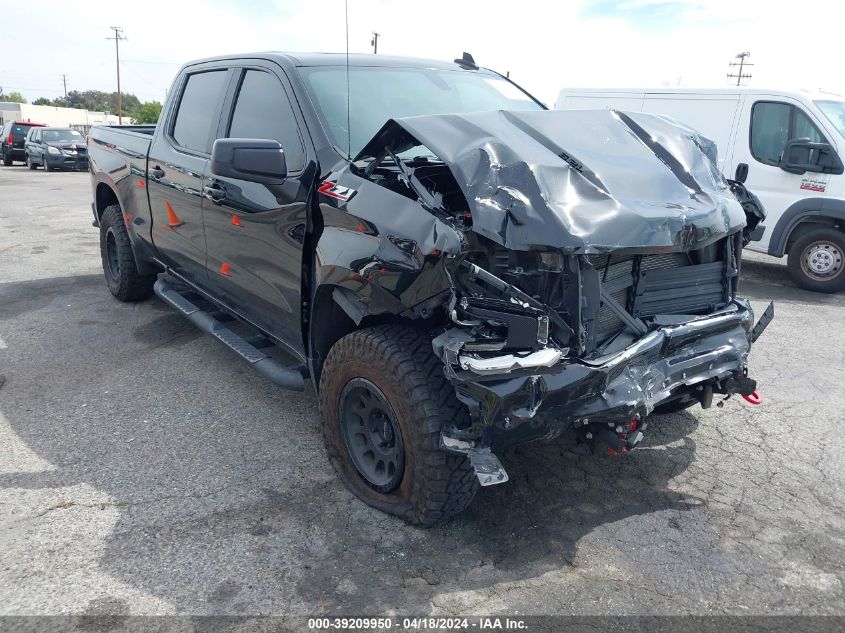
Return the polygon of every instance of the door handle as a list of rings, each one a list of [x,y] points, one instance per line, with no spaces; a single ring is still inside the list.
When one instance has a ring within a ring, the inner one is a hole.
[[[158,180],[164,177],[165,173],[163,169],[157,165],[151,168],[150,168],[148,173],[149,177],[155,180]]]
[[[220,202],[226,198],[226,191],[221,185],[217,184],[209,185],[203,187],[203,195],[214,202]]]

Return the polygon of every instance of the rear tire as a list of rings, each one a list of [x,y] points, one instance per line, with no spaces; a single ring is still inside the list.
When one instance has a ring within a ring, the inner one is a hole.
[[[818,292],[833,293],[845,288],[845,234],[830,227],[822,227],[807,232],[800,236],[790,248],[788,259],[788,269],[792,278],[796,284],[805,289]]]
[[[2,160],[4,166],[12,166],[13,162],[11,157],[9,156],[7,152],[3,152]]]
[[[457,399],[452,386],[445,378],[441,361],[433,353],[430,340],[415,330],[397,325],[385,325],[357,331],[342,338],[332,347],[324,364],[320,382],[320,400],[323,436],[330,460],[343,483],[365,503],[384,512],[398,516],[412,524],[423,526],[438,524],[459,513],[470,504],[478,488],[477,478],[467,458],[463,455],[446,452],[440,448],[440,429],[447,423],[460,424],[469,414]],[[385,465],[379,472],[378,463]]]
[[[119,205],[112,205],[105,208],[100,221],[100,242],[102,263],[107,284],[111,293],[120,301],[129,302],[141,301],[150,297],[153,293],[153,285],[158,275],[141,275],[138,271],[128,234]]]

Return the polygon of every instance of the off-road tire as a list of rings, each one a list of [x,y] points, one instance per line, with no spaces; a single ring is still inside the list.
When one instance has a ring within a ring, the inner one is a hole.
[[[433,353],[430,339],[413,329],[398,325],[385,325],[356,331],[342,338],[331,348],[322,371],[320,383],[320,402],[323,436],[330,461],[344,484],[365,503],[384,512],[398,516],[412,524],[426,526],[438,524],[463,511],[471,502],[478,488],[477,478],[467,458],[463,455],[446,452],[439,447],[440,428],[446,423],[460,424],[468,418],[468,411],[456,398],[453,386],[445,379],[442,363]],[[350,456],[341,429],[341,395],[348,382],[356,378],[368,380],[381,390],[396,417],[404,447],[404,471],[397,489],[387,493],[378,492],[360,474]]]
[[[3,165],[9,167],[7,166],[12,166],[13,162],[12,158],[5,152],[3,152],[2,159]]]
[[[122,214],[119,205],[109,205],[103,212],[100,222],[100,243],[102,264],[107,284],[111,293],[118,299],[125,302],[135,302],[149,298],[153,293],[153,285],[156,279],[156,275],[143,275],[139,273]],[[113,239],[114,252],[109,250],[109,239]],[[113,257],[110,266],[110,253]]]
[[[29,170],[35,170],[37,169],[37,165],[33,163],[30,155],[26,154],[25,162]]]
[[[802,235],[791,245],[788,256],[788,268],[790,275],[795,283],[802,288],[813,291],[827,293],[833,293],[845,289],[845,271],[842,267],[842,257],[845,252],[845,233],[829,227],[821,227],[807,232]],[[834,246],[839,258],[839,273],[826,280],[811,277],[804,269],[805,251],[815,243],[825,243]]]

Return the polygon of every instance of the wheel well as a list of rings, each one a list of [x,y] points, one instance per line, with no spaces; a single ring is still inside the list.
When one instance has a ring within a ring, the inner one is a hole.
[[[95,196],[95,203],[98,219],[100,219],[105,208],[111,205],[120,204],[116,194],[113,189],[104,183],[99,183],[97,186]]]
[[[335,287],[326,285],[319,287],[313,300],[312,319],[309,325],[309,362],[312,376],[315,384],[319,385],[322,367],[329,352],[337,341],[354,331],[382,324],[401,321],[412,322],[399,316],[387,313],[378,315],[366,315],[357,324],[335,300],[333,294]]]
[[[798,223],[791,231],[787,239],[784,253],[788,254],[795,242],[808,232],[821,227],[830,227],[840,231],[843,231],[843,219],[819,215],[813,215],[802,218]]]

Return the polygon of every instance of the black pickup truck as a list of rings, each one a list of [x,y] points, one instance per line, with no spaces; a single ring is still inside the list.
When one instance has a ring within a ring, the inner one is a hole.
[[[751,344],[772,317],[771,306],[754,328],[752,310],[737,294],[744,232],[762,215],[754,196],[717,172],[714,146],[692,130],[663,117],[614,111],[552,112],[508,79],[478,66],[468,54],[452,63],[374,56],[268,53],[207,59],[187,64],[179,72],[157,126],[94,127],[88,137],[95,213],[107,286],[123,302],[156,295],[228,346],[267,378],[286,388],[301,389],[309,379],[319,394],[323,434],[330,459],[344,483],[366,503],[417,524],[431,525],[465,509],[480,485],[503,483],[508,477],[495,452],[513,443],[553,438],[570,430],[593,452],[620,454],[638,445],[650,414],[710,405],[715,394],[757,397],[746,367]]]

